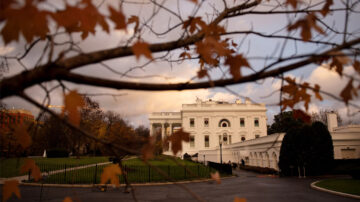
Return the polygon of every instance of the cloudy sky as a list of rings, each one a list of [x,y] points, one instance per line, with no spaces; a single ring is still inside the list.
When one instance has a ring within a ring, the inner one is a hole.
[[[98,93],[119,95],[121,96],[96,96],[91,98],[98,102],[104,111],[114,111],[120,114],[135,126],[142,125],[148,126],[148,116],[151,112],[164,111],[179,111],[182,104],[193,103],[197,97],[201,99],[209,99],[233,102],[237,99],[247,97],[258,103],[266,103],[268,108],[268,122],[272,123],[273,115],[279,113],[279,94],[280,80],[271,78],[253,83],[229,86],[232,92],[224,88],[217,88],[182,91],[149,92],[137,91],[121,91],[110,89],[85,86],[64,82],[71,89],[76,89],[82,93]],[[149,61],[143,58],[137,61],[134,57],[127,57],[104,62],[116,71],[124,72],[130,69],[135,69],[129,73],[129,77],[124,77],[98,65],[90,65],[74,70],[78,73],[110,79],[146,82],[173,83],[187,81],[195,77],[199,67],[198,61],[187,61],[179,63],[171,63],[158,61],[143,68],[133,68],[144,64]],[[247,56],[253,69],[261,69],[265,64],[269,64],[271,60],[267,61],[256,59],[256,57],[282,56],[286,57],[297,54],[323,50],[323,46],[314,44],[289,42],[284,44],[282,40],[266,39],[254,36],[236,35],[232,36],[233,41],[240,44],[238,52]],[[277,15],[268,16],[260,15],[248,15],[240,18],[230,19],[222,24],[228,31],[237,31],[252,30],[268,34],[276,33],[286,35],[283,28],[294,18]],[[328,70],[326,66],[319,66],[314,64],[286,74],[285,76],[293,76],[302,81],[306,81],[312,84],[318,83],[323,90],[338,96],[348,80],[340,77],[337,73]],[[98,27],[96,34],[88,37],[85,41],[81,41],[79,35],[74,34],[74,39],[78,41],[80,46],[84,52],[88,52],[115,47],[122,44],[133,35],[133,24],[126,31],[113,30],[110,34],[104,32]],[[309,112],[317,112],[322,109],[338,110],[345,121],[360,121],[359,109],[353,109],[324,95],[324,100],[321,102],[314,99],[310,106]],[[171,18],[167,11],[162,11],[153,19],[152,26],[158,32],[163,32],[170,26],[179,22],[175,18]],[[127,17],[134,15],[141,15],[140,19],[145,19],[152,14],[152,7],[146,5],[132,4],[125,4],[123,10]],[[185,0],[175,4],[176,1],[168,1],[165,6],[176,12],[180,9],[181,15],[185,20],[194,10],[194,5]],[[37,115],[38,109],[15,96],[2,100],[9,108],[25,108]],[[24,43],[11,43],[6,46],[0,39],[0,55],[20,55],[23,51]],[[179,30],[175,30],[159,38],[148,32],[144,32],[143,39],[148,42],[161,42],[176,39],[179,35]],[[204,20],[212,18],[211,14],[214,8],[223,9],[222,1],[210,1],[210,3],[205,3],[203,9],[198,11],[198,15],[202,16]],[[45,44],[40,42],[23,61],[29,68],[34,67]],[[324,21],[334,26],[334,29],[342,29],[344,12],[329,15]],[[9,70],[3,73],[4,78],[16,74],[24,69],[15,61],[9,61]],[[38,101],[42,101],[45,95],[41,88],[34,86],[25,91]],[[63,92],[59,89],[51,92],[51,105],[63,105]],[[359,19],[359,15],[351,15],[349,30],[359,32],[360,26],[356,19]],[[333,34],[325,36],[317,36],[313,38],[329,41],[338,42],[341,38]],[[223,78],[223,73],[218,69],[213,69],[210,74],[212,79]],[[347,66],[344,71],[351,76],[354,72],[352,66]],[[173,58],[177,58],[181,51],[175,51],[171,53]],[[67,40],[67,36],[59,36],[56,40],[61,41]],[[116,2],[109,0],[105,2],[117,7]],[[46,84],[49,88],[57,84],[54,81]],[[360,101],[357,97],[353,102],[360,105]],[[258,8],[258,10],[267,9],[266,5]],[[153,54],[154,57],[163,55],[164,53]],[[243,71],[244,76],[252,71]],[[102,6],[101,8],[106,13],[106,6]],[[98,5],[102,0],[94,0]],[[227,2],[231,5],[235,1],[231,0]],[[356,113],[354,117],[348,115]],[[299,36],[298,32],[293,36]],[[343,6],[338,3],[338,7]],[[64,47],[59,47],[59,51]]]

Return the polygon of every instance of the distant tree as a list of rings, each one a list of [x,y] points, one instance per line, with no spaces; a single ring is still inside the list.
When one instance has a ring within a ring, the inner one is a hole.
[[[294,115],[292,111],[285,111],[287,112],[282,112],[274,116],[274,123],[270,126],[268,128],[268,135],[270,135],[276,133],[285,133],[289,131],[290,129],[295,128],[303,127],[304,123],[301,119],[294,118]]]
[[[290,129],[286,134],[282,142],[280,153],[279,162],[279,167],[283,175],[298,175],[298,172],[300,169],[301,175],[316,175],[321,174],[327,171],[331,166],[334,158],[332,141],[331,136],[327,128],[323,123],[319,122],[315,122],[311,125],[305,125],[302,127],[297,129],[295,128]]]
[[[327,125],[327,114],[330,113],[335,113],[337,115],[337,119],[339,127],[341,124],[342,126],[342,119],[340,115],[337,110],[325,109],[325,110],[323,109],[318,112],[320,113],[314,112],[311,114],[311,121],[314,122],[318,121],[323,123],[323,124]]]
[[[150,132],[149,128],[144,127],[146,126],[141,125],[139,126],[135,129],[136,134],[139,136],[144,137],[148,137],[150,136]]]

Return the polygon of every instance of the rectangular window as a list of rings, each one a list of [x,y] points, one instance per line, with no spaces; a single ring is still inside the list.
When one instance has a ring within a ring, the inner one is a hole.
[[[204,139],[205,143],[205,147],[209,147],[209,137],[207,134]]]
[[[254,120],[254,125],[255,127],[259,127],[259,120],[260,119],[256,118]]]
[[[195,125],[195,119],[194,118],[190,118],[190,127],[194,127]]]
[[[240,127],[245,127],[245,119],[244,118],[240,118]]]
[[[195,147],[195,137],[194,136],[190,136],[190,146],[191,148]]]
[[[229,144],[233,143],[232,142],[231,135],[229,135]]]
[[[256,133],[255,138],[259,138],[261,136],[257,134]]]
[[[208,118],[204,118],[204,127],[208,127],[209,125],[209,119]]]

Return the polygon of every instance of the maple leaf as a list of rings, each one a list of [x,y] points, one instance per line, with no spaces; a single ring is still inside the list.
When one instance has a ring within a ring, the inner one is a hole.
[[[235,197],[233,202],[245,202],[248,201],[244,198],[241,198]]]
[[[64,96],[64,104],[63,113],[66,112],[67,112],[69,117],[69,121],[73,124],[77,126],[81,125],[80,124],[81,115],[79,111],[81,108],[85,106],[85,103],[82,96],[78,94],[76,90],[73,90]]]
[[[296,9],[297,8],[298,0],[286,0],[285,4],[288,5],[290,5],[294,8],[292,9]]]
[[[19,41],[20,32],[24,37],[28,43],[32,42],[35,37],[39,37],[42,39],[44,39],[49,31],[47,24],[47,17],[50,13],[46,11],[41,11],[37,9],[34,5],[32,0],[26,0],[25,5],[20,8],[14,8],[11,6],[7,6],[4,10],[0,17],[6,21],[2,31],[1,29],[1,34],[6,45],[12,41]]]
[[[62,201],[65,202],[72,202],[74,201],[70,198],[72,197],[64,197],[66,198]]]
[[[139,41],[138,41],[132,46],[132,50],[134,54],[135,55],[137,60],[139,59],[141,55],[143,55],[147,58],[149,59],[153,59],[152,56],[152,54],[149,48],[149,47],[148,43]]]
[[[184,21],[183,25],[183,29],[189,29],[189,31],[191,34],[195,32],[196,29],[203,29],[207,26],[205,22],[203,21],[201,17],[192,17],[190,16],[188,20]]]
[[[240,79],[242,75],[241,74],[240,68],[243,66],[245,67],[249,67],[250,69],[250,66],[247,60],[241,55],[243,54],[239,54],[239,55],[227,57],[225,64],[229,65],[230,67],[230,72],[232,75],[235,81],[239,80]]]
[[[25,163],[22,166],[20,170],[21,173],[26,173],[31,172],[31,176],[33,177],[35,181],[39,181],[37,180],[41,179],[41,172],[38,166],[36,165],[34,160],[32,159],[26,159]]]
[[[196,51],[206,63],[213,66],[217,66],[218,64],[218,57],[223,56],[228,56],[232,52],[227,48],[228,44],[224,41],[219,41],[216,39],[212,37],[206,37],[204,40],[199,42],[195,43],[196,47]]]
[[[130,24],[135,23],[134,32],[134,33],[137,32],[139,25],[139,18],[137,16],[133,15],[128,19],[127,25],[128,24]]]
[[[330,6],[333,5],[333,0],[326,0],[326,2],[323,8],[322,8],[320,12],[324,17],[328,14],[330,10]]]
[[[317,84],[315,84],[314,90],[313,90],[317,99],[319,99],[321,102],[323,99],[319,92],[320,92],[320,86]]]
[[[120,167],[119,168],[118,164],[113,164],[108,166],[103,169],[103,173],[101,175],[101,184],[106,184],[110,179],[110,183],[115,185],[117,186],[121,185],[119,183],[119,179],[118,175],[122,175],[120,174],[122,173]]]
[[[182,150],[182,141],[189,142],[190,140],[190,134],[186,132],[185,132],[181,129],[171,135],[169,138],[169,140],[171,143],[171,150],[172,150],[174,155],[175,155],[180,151]]]
[[[180,57],[184,59],[185,59],[186,56],[188,59],[191,59],[191,55],[190,54],[186,52],[182,52],[179,56]]]
[[[220,175],[218,171],[214,172],[216,173],[211,173],[211,178],[215,181],[216,181],[217,184],[221,184],[221,182]]]
[[[316,30],[317,32],[321,34],[325,34],[321,27],[319,27],[316,23],[316,17],[313,13],[309,13],[305,18],[299,20],[293,24],[288,26],[287,30],[289,31],[294,30],[301,28],[301,34],[302,38],[304,41],[308,41],[310,40],[312,36],[311,31],[312,28]]]
[[[14,133],[14,137],[16,138],[16,142],[21,145],[22,148],[25,149],[29,147],[31,145],[32,141],[32,140],[29,134],[28,133],[27,129],[28,129],[26,125],[23,124],[15,128]]]
[[[357,91],[357,89],[352,85],[353,81],[353,79],[350,79],[348,83],[342,91],[341,91],[340,95],[343,99],[346,104],[347,105],[350,99],[351,100],[353,98],[353,94],[356,98],[358,96]]]
[[[198,78],[200,79],[208,75],[207,70],[205,69],[200,69],[197,73]]]
[[[124,15],[121,11],[117,11],[113,8],[110,5],[109,7],[110,15],[110,19],[114,22],[116,26],[114,27],[117,29],[126,29],[126,19]]]
[[[18,188],[19,182],[16,180],[8,180],[10,181],[5,181],[3,187],[2,196],[2,201],[5,202],[10,198],[13,193],[18,197],[16,198],[21,198],[21,196],[20,192],[19,187]]]
[[[311,122],[311,116],[304,112],[305,111],[294,109],[293,111],[293,115],[294,119],[300,119],[306,123],[310,124]]]
[[[360,62],[359,61],[355,61],[353,64],[353,67],[355,71],[359,74],[360,74]]]
[[[336,72],[341,76],[342,76],[343,69],[343,65],[345,65],[349,63],[350,59],[340,51],[338,51],[330,53],[330,55],[335,55],[332,58],[332,62],[330,64],[330,69],[335,68]]]

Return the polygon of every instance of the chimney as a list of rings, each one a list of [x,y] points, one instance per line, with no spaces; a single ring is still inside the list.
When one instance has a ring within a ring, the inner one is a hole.
[[[336,113],[330,112],[332,113],[327,113],[327,123],[329,132],[333,132],[334,130],[334,128],[338,127],[337,117]]]

